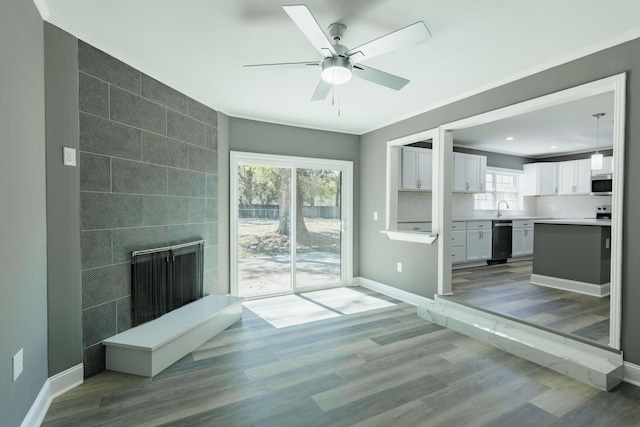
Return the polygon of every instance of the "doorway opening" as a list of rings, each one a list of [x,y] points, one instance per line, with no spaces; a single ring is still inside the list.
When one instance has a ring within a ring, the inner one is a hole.
[[[352,281],[352,162],[259,154],[231,152],[231,286],[233,295],[249,298],[256,298],[350,285]]]
[[[601,337],[581,337],[598,344],[605,344],[616,350],[620,349],[621,304],[622,222],[624,158],[625,100],[625,75],[624,73],[531,100],[441,126],[440,130],[441,136],[440,142],[446,151],[452,150],[454,145],[454,135],[464,129],[473,129],[485,124],[500,123],[505,120],[518,118],[527,113],[538,111],[550,111],[553,107],[568,105],[572,102],[608,93],[613,94],[613,111],[612,146],[614,155],[611,163],[613,183],[611,204],[613,208],[610,223],[611,237],[607,247],[610,251],[610,294],[605,308],[597,307],[595,311],[609,311],[608,316],[602,316],[601,322],[595,321],[584,325],[585,327],[595,331],[605,330]],[[453,290],[451,275],[441,275],[447,281],[439,280],[438,287],[438,295],[451,295]],[[440,263],[440,268],[452,269],[450,247],[448,251],[439,253],[439,260],[445,260],[445,264]],[[452,200],[451,191],[445,191],[437,202],[449,206]],[[555,332],[563,334],[562,326],[571,327],[564,317],[558,320],[562,325],[561,329],[551,328]],[[444,227],[442,231],[445,240],[449,240],[452,232],[450,227]],[[574,304],[560,296],[560,301],[570,307]],[[569,331],[573,335],[580,336],[579,329]],[[440,166],[447,166],[443,161]],[[469,305],[478,306],[474,302]]]

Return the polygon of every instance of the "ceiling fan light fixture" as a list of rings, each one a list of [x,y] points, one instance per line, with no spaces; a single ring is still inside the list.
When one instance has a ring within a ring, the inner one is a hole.
[[[352,76],[352,70],[351,72],[352,65],[349,59],[344,57],[331,57],[324,60],[322,66],[321,78],[326,82],[333,85],[339,85],[348,82]]]

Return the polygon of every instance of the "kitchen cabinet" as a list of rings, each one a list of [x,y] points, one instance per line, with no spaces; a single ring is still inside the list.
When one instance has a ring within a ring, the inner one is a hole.
[[[467,230],[466,241],[466,261],[477,261],[490,259],[492,254],[492,232],[490,228],[487,230],[476,229],[472,230]]]
[[[431,222],[407,222],[403,223],[398,223],[397,229],[400,231],[421,232],[428,233],[426,232],[431,232],[432,228]]]
[[[401,190],[413,190],[432,191],[432,149],[413,147],[403,147],[402,151],[401,186]]]
[[[590,159],[579,160],[560,162],[558,165],[558,194],[565,195],[569,195],[590,194],[591,190],[591,164]]]
[[[558,163],[554,162],[545,162],[543,163],[539,163],[525,164],[523,167],[524,172],[522,182],[522,186],[521,191],[524,196],[555,195],[558,193]]]
[[[466,226],[466,222],[452,222],[452,264],[464,263],[466,259],[466,232],[465,230]]]
[[[512,224],[513,229],[512,234],[512,257],[525,256],[533,254],[533,249],[534,227],[533,221],[529,220],[514,220]]]
[[[466,262],[490,259],[492,255],[492,221],[470,221],[466,223]]]
[[[476,155],[453,152],[453,192],[470,193],[480,193],[485,191],[486,183],[486,157]]]

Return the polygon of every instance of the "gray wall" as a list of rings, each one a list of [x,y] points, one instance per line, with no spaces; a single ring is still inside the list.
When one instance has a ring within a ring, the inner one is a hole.
[[[46,162],[47,182],[47,248],[49,376],[59,373],[82,362],[81,293],[79,208],[79,167],[63,166],[62,158],[63,146],[79,149],[78,136],[77,46],[77,40],[63,31],[45,22],[44,29],[45,55]]]
[[[483,151],[461,147],[454,147],[454,151],[463,153],[487,156],[487,166],[491,167],[502,168],[517,170],[523,170],[523,165],[529,163],[534,163],[535,159],[511,155]]]
[[[80,173],[80,192],[82,275],[82,321],[85,377],[89,377],[105,369],[105,355],[101,340],[131,328],[131,251],[205,239],[205,293],[227,293],[227,283],[218,286],[218,116],[217,112],[176,91],[81,41],[78,46]]]
[[[19,426],[47,379],[47,291],[45,149],[45,113],[43,22],[32,1],[16,0],[3,0],[0,4],[0,129],[0,366],[0,424],[8,426]],[[13,384],[11,357],[24,348],[24,372]]]
[[[574,160],[578,160],[590,158],[593,152],[586,152],[588,153],[583,153],[564,155],[560,156],[548,157],[540,159],[535,159],[534,162],[557,162]],[[600,153],[604,155],[605,157],[609,156],[613,156],[613,149],[609,149],[605,150],[600,150]]]
[[[354,261],[353,272],[354,276],[358,276],[360,271],[359,260],[360,256],[359,239],[359,200],[358,195],[360,191],[360,145],[358,136],[268,123],[236,118],[229,118],[229,151],[252,152],[256,153],[295,156],[325,159],[353,161],[354,184],[354,224],[353,228],[354,246]]]
[[[408,244],[400,246],[384,238],[378,232],[383,228],[384,218],[375,223],[370,220],[372,211],[385,212],[385,182],[384,175],[387,140],[415,133],[447,123],[627,71],[627,105],[625,171],[624,216],[623,227],[625,239],[623,243],[622,308],[622,346],[626,360],[640,365],[640,342],[637,338],[640,313],[636,307],[640,297],[640,286],[636,285],[640,277],[640,263],[634,261],[640,257],[640,223],[634,219],[640,217],[640,192],[634,190],[631,184],[640,180],[640,168],[632,167],[640,162],[640,77],[640,40],[634,40],[479,94],[372,132],[362,136],[362,182],[366,182],[361,191],[361,276],[411,291],[418,287],[422,295],[433,295],[437,291],[436,250],[430,247],[421,248]],[[406,280],[407,273],[393,273],[396,261],[404,261],[406,271],[418,271],[411,277],[416,281]]]

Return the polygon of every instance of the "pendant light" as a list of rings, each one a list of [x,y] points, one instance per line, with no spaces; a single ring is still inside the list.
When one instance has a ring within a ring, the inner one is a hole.
[[[597,113],[592,116],[597,118],[597,123],[596,146],[596,151],[591,157],[591,170],[599,170],[603,168],[603,154],[599,153],[598,149],[599,147],[599,121],[601,117],[605,115],[605,113]]]

